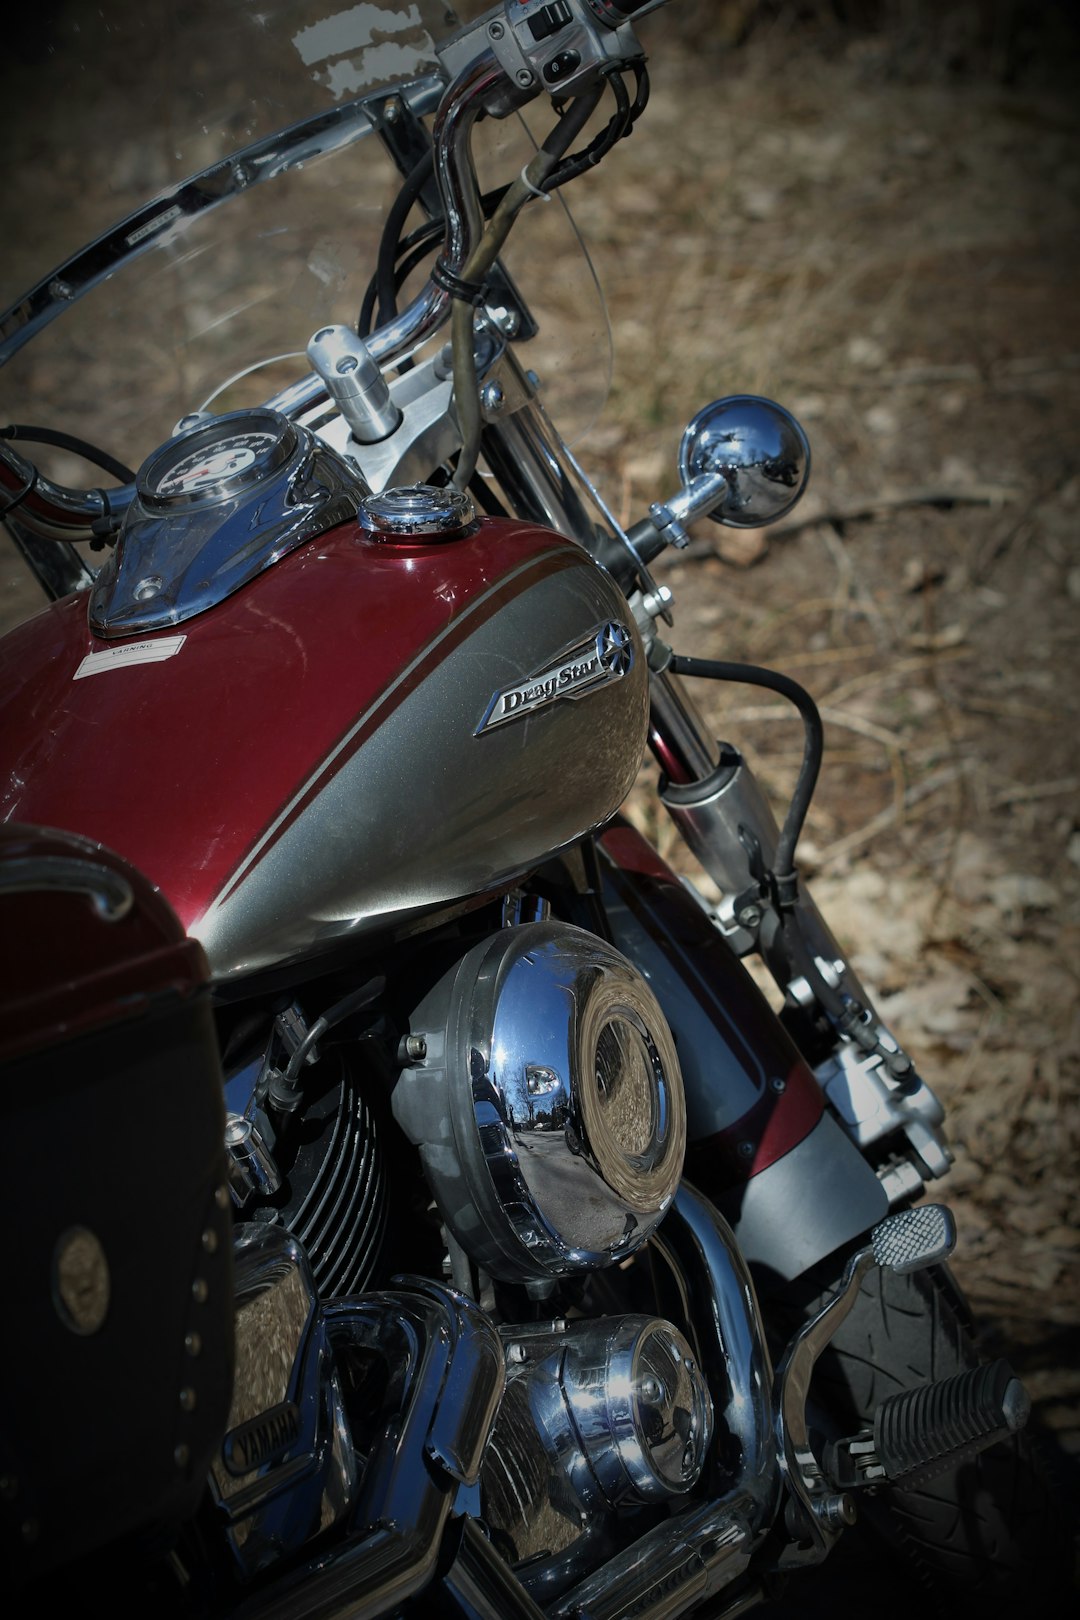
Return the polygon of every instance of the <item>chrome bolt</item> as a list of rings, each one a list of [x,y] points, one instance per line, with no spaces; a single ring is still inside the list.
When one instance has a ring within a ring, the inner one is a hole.
[[[209,1254],[215,1253],[218,1247],[218,1235],[212,1228],[208,1228],[201,1234],[201,1244],[204,1251]]]
[[[739,1156],[745,1159],[752,1158],[754,1151],[754,1145],[752,1141],[744,1140],[737,1145],[737,1152]]]
[[[339,374],[347,374],[356,370],[358,366],[358,361],[356,357],[351,355],[342,357],[337,363],[336,370]]]
[[[854,1499],[848,1491],[834,1494],[826,1494],[813,1500],[814,1513],[827,1528],[838,1530],[853,1525],[857,1518],[857,1511]]]
[[[384,106],[384,118],[387,123],[393,124],[399,121],[402,115],[402,104],[399,98],[395,96],[388,99]]]
[[[423,1060],[427,1055],[427,1045],[426,1038],[421,1035],[411,1035],[406,1038],[405,1048],[407,1056],[414,1060]]]
[[[482,405],[485,410],[497,414],[502,408],[505,402],[504,391],[499,383],[494,381],[483,385],[480,396]]]
[[[197,1402],[196,1393],[190,1386],[186,1386],[180,1390],[179,1401],[182,1410],[189,1413],[195,1409]]]
[[[649,592],[644,595],[642,601],[642,606],[650,618],[656,618],[663,614],[671,604],[673,598],[671,590],[666,586],[659,586],[655,592]]]
[[[196,1357],[201,1353],[202,1345],[201,1336],[195,1332],[186,1334],[184,1342],[186,1353],[191,1357]]]
[[[507,1360],[512,1363],[516,1364],[520,1364],[525,1362],[527,1358],[527,1353],[524,1345],[517,1343],[513,1343],[507,1347]]]
[[[744,907],[737,913],[736,920],[741,926],[748,928],[755,928],[760,924],[762,915],[760,908],[754,905],[749,905]]]
[[[770,1082],[771,1089],[777,1093],[782,1093],[786,1090],[787,1084],[786,1080],[782,1077],[776,1076]]]
[[[531,71],[525,68],[517,70],[516,77],[518,84],[524,87],[530,86],[533,82],[534,77]]]
[[[484,312],[493,326],[505,336],[512,337],[517,333],[520,324],[517,312],[504,306],[487,306]]]
[[[495,40],[501,39],[505,32],[503,23],[499,21],[494,21],[489,24],[488,32],[490,37]]]
[[[192,1293],[194,1301],[198,1304],[205,1304],[208,1298],[209,1292],[208,1286],[204,1278],[196,1278],[192,1285]]]

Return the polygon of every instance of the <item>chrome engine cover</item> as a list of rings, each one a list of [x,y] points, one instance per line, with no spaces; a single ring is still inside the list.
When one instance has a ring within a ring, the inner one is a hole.
[[[418,1147],[440,1214],[467,1254],[494,1277],[513,1282],[605,1267],[633,1252],[647,1239],[670,1205],[681,1178],[686,1138],[685,1101],[673,1038],[655,997],[641,974],[614,948],[580,928],[553,921],[509,927],[480,942],[443,978],[411,1018],[414,1049],[423,1041],[425,1056],[402,1074],[393,1096],[394,1115]]]
[[[715,1416],[706,1380],[683,1334],[669,1322],[636,1314],[581,1322],[560,1321],[500,1328],[506,1355],[506,1389],[480,1474],[482,1515],[496,1545],[512,1565],[526,1565],[519,1578],[541,1602],[590,1569],[609,1532],[613,1513],[680,1498],[697,1484],[709,1453]]]

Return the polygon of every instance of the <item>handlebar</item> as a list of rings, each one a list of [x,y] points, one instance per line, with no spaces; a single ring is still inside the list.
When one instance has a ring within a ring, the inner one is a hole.
[[[546,92],[558,103],[586,95],[608,75],[641,60],[642,52],[627,19],[643,16],[667,0],[561,0],[558,8],[532,0],[504,0],[450,36],[437,50],[449,80],[435,116],[432,133],[435,175],[447,224],[437,279],[431,279],[407,307],[365,339],[371,358],[385,366],[445,324],[455,300],[452,289],[462,281],[484,238],[484,223],[471,147],[472,130],[481,112],[502,118]],[[135,489],[130,483],[107,491],[70,488],[45,479],[31,463],[0,441],[0,518],[17,508],[20,522],[40,539],[67,540],[95,537],[131,500]],[[266,406],[294,419],[328,396],[323,378],[311,373],[265,401]]]

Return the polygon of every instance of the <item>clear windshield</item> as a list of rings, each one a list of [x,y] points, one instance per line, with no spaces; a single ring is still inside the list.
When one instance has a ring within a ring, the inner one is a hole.
[[[212,400],[215,411],[263,401],[308,371],[303,351],[314,330],[330,321],[355,322],[375,263],[382,223],[403,178],[378,131],[388,103],[371,93],[394,89],[428,122],[437,97],[435,42],[482,7],[466,3],[455,12],[437,0],[353,4],[329,11],[316,0],[185,0],[184,6],[146,4],[144,0],[70,0],[17,22],[0,65],[0,97],[8,162],[5,233],[0,251],[0,310],[14,306],[0,331],[0,421],[43,425],[87,438],[134,468],[184,416]],[[588,426],[605,398],[611,365],[606,315],[586,256],[560,203],[526,211],[504,260],[541,330],[521,356],[541,376],[563,432],[572,439]],[[519,171],[531,148],[520,120],[483,121],[485,171],[505,181]],[[55,480],[76,486],[101,481],[84,463],[33,448],[32,455]]]

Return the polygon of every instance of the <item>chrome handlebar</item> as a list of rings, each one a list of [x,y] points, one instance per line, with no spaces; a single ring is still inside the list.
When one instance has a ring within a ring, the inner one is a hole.
[[[641,52],[627,18],[651,12],[667,0],[564,0],[570,19],[538,40],[532,31],[540,12],[533,0],[500,0],[499,4],[452,35],[438,50],[449,81],[436,113],[432,133],[436,177],[447,227],[441,258],[446,282],[461,274],[484,230],[471,143],[472,129],[482,111],[502,117],[546,92],[555,98],[591,87],[600,73],[640,60]],[[19,522],[39,539],[68,540],[90,538],[110,513],[122,510],[132,499],[133,486],[86,490],[61,486],[43,478],[31,464],[0,441],[0,518],[18,509]],[[447,321],[452,299],[445,287],[431,280],[404,310],[365,339],[371,358],[385,365],[423,341]],[[313,372],[266,400],[264,405],[294,419],[327,398],[325,381]],[[577,59],[569,72],[563,62],[554,77],[552,63],[567,58]]]

